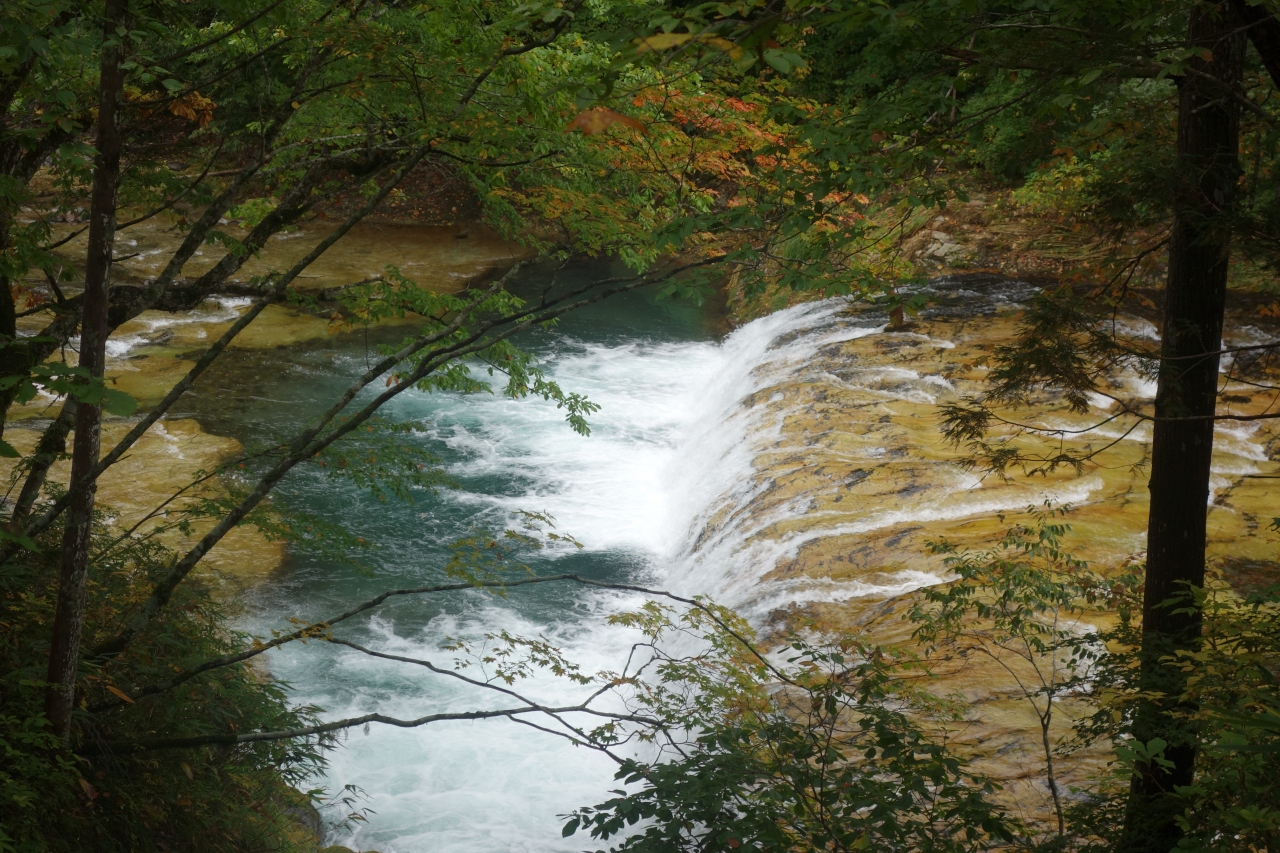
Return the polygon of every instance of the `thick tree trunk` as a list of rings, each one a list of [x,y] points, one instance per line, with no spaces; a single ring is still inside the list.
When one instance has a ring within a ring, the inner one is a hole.
[[[103,376],[108,322],[110,275],[114,241],[121,152],[120,114],[123,98],[124,71],[122,67],[124,45],[116,30],[123,27],[128,0],[105,0],[97,140],[81,327],[80,365],[98,380]],[[75,687],[83,626],[91,526],[96,489],[92,473],[99,456],[101,407],[82,401],[76,408],[69,504],[62,546],[58,593],[47,678],[46,713],[52,732],[64,738],[69,734],[75,699]]]
[[[1134,734],[1141,742],[1164,739],[1172,766],[1140,765],[1132,781],[1121,849],[1135,853],[1168,853],[1182,835],[1175,820],[1181,810],[1173,788],[1193,781],[1196,756],[1195,733],[1178,721],[1176,699],[1183,692],[1184,678],[1163,657],[1198,644],[1202,622],[1198,609],[1186,606],[1190,587],[1203,587],[1205,572],[1205,539],[1210,470],[1232,222],[1238,177],[1239,107],[1230,94],[1242,78],[1245,38],[1229,3],[1197,4],[1192,9],[1188,41],[1203,51],[1180,80],[1175,201],[1151,465],[1148,552],[1144,595],[1142,680],[1144,688],[1170,697],[1166,703],[1145,703],[1139,710]]]

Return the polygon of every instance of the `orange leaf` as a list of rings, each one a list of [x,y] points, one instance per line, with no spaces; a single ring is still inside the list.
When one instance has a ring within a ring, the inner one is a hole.
[[[585,135],[590,135],[601,132],[615,124],[621,124],[644,133],[645,125],[637,119],[630,117],[609,109],[598,107],[582,111],[566,126],[566,132],[580,130]]]
[[[183,97],[175,100],[169,105],[169,111],[174,115],[195,122],[201,127],[206,127],[212,120],[216,103],[197,92],[193,92]]]
[[[123,691],[112,685],[106,685],[107,690],[122,700],[130,704],[135,704],[135,701]]]

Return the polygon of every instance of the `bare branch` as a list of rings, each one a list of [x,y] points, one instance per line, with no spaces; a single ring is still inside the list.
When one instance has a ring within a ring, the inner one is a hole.
[[[301,728],[275,731],[218,734],[102,742],[83,749],[85,754],[107,751],[114,752],[138,752],[168,749],[186,749],[214,745],[230,746],[239,744],[288,740],[331,733],[374,723],[384,724],[401,728],[417,728],[434,722],[504,718],[515,718],[521,715],[536,714],[554,715],[588,711],[585,706],[577,705],[556,707],[540,705],[529,705],[524,707],[487,711],[471,711],[433,714],[413,719],[402,719],[374,713]],[[615,719],[632,719],[626,715],[614,714]]]
[[[245,662],[269,651],[296,641],[312,638],[331,640],[327,635],[332,627],[374,609],[395,598],[484,589],[504,590],[548,583],[572,582],[590,588],[629,592],[670,600],[703,612],[719,627],[748,649],[779,680],[790,683],[786,676],[756,650],[753,644],[721,619],[714,609],[702,600],[633,584],[599,581],[568,573],[556,575],[528,577],[505,581],[468,581],[386,591],[326,620],[318,621],[241,652],[210,660],[183,672],[166,681],[135,689],[129,693],[131,699],[137,700],[172,689],[206,672]],[[96,713],[121,706],[125,700],[112,699],[91,706],[89,710]]]

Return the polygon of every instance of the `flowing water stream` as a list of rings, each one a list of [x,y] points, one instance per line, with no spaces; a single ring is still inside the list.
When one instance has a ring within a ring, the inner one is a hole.
[[[696,475],[733,476],[704,460],[708,448],[695,447],[725,399],[741,392],[725,383],[743,381],[767,333],[727,348],[714,340],[704,311],[655,300],[652,294],[630,294],[589,309],[528,341],[565,389],[585,394],[601,407],[587,439],[573,433],[553,404],[494,395],[407,394],[388,415],[420,425],[412,439],[435,451],[459,487],[421,496],[412,504],[381,503],[312,469],[290,483],[283,498],[310,512],[341,513],[354,531],[378,544],[368,557],[369,574],[300,553],[291,569],[259,591],[253,627],[264,630],[285,615],[317,617],[387,588],[421,585],[441,578],[448,544],[478,526],[503,527],[517,510],[547,512],[559,529],[583,541],[585,550],[561,549],[544,557],[539,569],[694,589],[699,583],[671,576],[701,501],[721,487]],[[359,785],[374,813],[353,832],[338,831],[333,840],[358,848],[390,851],[533,851],[578,849],[582,843],[560,839],[558,814],[598,800],[611,779],[609,760],[522,725],[499,722],[443,723],[408,731],[379,727],[356,733],[334,754],[326,783]],[[626,599],[562,587],[517,592],[502,600],[482,593],[398,602],[343,636],[390,652],[449,661],[439,648],[447,638],[472,638],[495,630],[550,638],[587,671],[619,668],[633,637],[604,625],[604,616],[628,605]],[[271,671],[294,685],[296,698],[323,707],[328,718],[376,711],[404,718],[503,702],[412,666],[370,660],[350,651],[307,646],[272,655]],[[364,367],[360,348],[302,356],[290,369],[290,379],[260,392],[274,403],[294,397],[299,415],[340,377]],[[541,682],[521,689],[555,705],[579,700],[583,690]],[[267,425],[266,407],[234,416]]]
[[[517,510],[544,512],[586,548],[555,547],[541,553],[533,568],[711,596],[766,626],[798,608],[848,615],[851,602],[872,602],[940,580],[941,567],[924,556],[926,539],[942,534],[982,541],[1008,513],[1048,499],[1077,505],[1087,556],[1111,560],[1140,548],[1145,490],[1139,470],[1120,465],[1081,477],[1066,474],[1028,483],[986,481],[958,468],[937,435],[936,403],[976,389],[983,375],[978,356],[1009,330],[1016,308],[1034,289],[1017,282],[987,282],[976,291],[955,280],[935,287],[936,304],[914,328],[886,334],[883,316],[833,300],[782,310],[722,336],[715,313],[633,292],[589,308],[523,340],[567,391],[583,393],[600,406],[587,439],[572,433],[554,404],[487,394],[405,393],[392,404],[387,417],[414,424],[407,439],[435,453],[457,486],[386,503],[312,465],[285,480],[275,501],[323,517],[338,517],[372,545],[357,568],[302,548],[252,593],[242,627],[259,635],[329,616],[385,590],[442,581],[450,543],[477,529],[508,526]],[[324,785],[359,787],[368,820],[332,830],[331,842],[386,853],[527,853],[582,849],[584,839],[560,839],[558,814],[600,801],[611,784],[612,764],[597,754],[521,724],[503,720],[355,730],[331,758]],[[605,623],[608,615],[638,604],[639,596],[544,584],[500,598],[481,592],[397,599],[342,627],[341,636],[355,643],[450,666],[444,643],[499,631],[551,640],[587,672],[619,669],[635,637]],[[273,441],[321,409],[366,365],[373,346],[403,333],[383,329],[335,338],[307,338],[281,348],[231,350],[173,413],[250,444]],[[269,669],[329,720],[374,712],[402,718],[511,704],[419,667],[370,657],[322,642],[272,652]],[[1269,497],[1245,478],[1274,466],[1274,435],[1223,433],[1211,528],[1235,549]],[[519,690],[545,704],[575,704],[585,692],[560,680],[535,678]],[[1140,431],[1121,446],[1136,461],[1147,451]],[[604,274],[597,265],[577,268],[569,277]]]
[[[740,403],[803,365],[818,348],[873,333],[880,320],[837,321],[840,305],[832,303],[781,312],[716,340],[707,313],[639,292],[595,306],[528,340],[565,389],[585,394],[601,407],[587,439],[572,433],[553,404],[494,395],[409,394],[397,400],[388,416],[418,424],[411,439],[436,452],[459,487],[419,494],[413,503],[381,502],[312,468],[286,483],[281,499],[309,512],[341,515],[351,528],[377,545],[365,558],[366,572],[304,553],[257,593],[248,628],[264,634],[290,616],[312,620],[390,588],[424,585],[441,578],[448,544],[477,526],[502,527],[518,509],[545,512],[587,547],[555,549],[541,558],[540,571],[571,571],[598,579],[635,581],[683,593],[705,594],[751,608],[765,599],[754,584],[778,556],[748,549],[749,559],[731,559],[751,534],[750,525],[720,524],[710,540],[698,535],[724,507],[748,501],[753,454],[771,432]],[[598,801],[612,780],[609,760],[549,735],[506,721],[440,723],[408,731],[379,726],[356,732],[332,755],[327,785],[356,785],[368,796],[369,821],[335,832],[333,840],[357,848],[391,851],[537,851],[581,849],[582,839],[560,840],[558,814]],[[603,620],[640,599],[549,585],[497,598],[480,592],[390,603],[342,636],[394,654],[427,657],[448,665],[442,643],[495,631],[550,638],[588,672],[619,668],[634,638]],[[508,702],[409,665],[370,659],[349,650],[314,643],[271,654],[272,673],[293,685],[295,699],[322,707],[328,719],[378,712],[406,718]],[[304,416],[365,362],[359,343],[297,351],[227,412],[214,389],[190,412],[215,429],[237,420],[247,442]],[[927,573],[909,572],[887,584],[848,584],[810,591],[827,598],[908,589],[936,579]],[[582,699],[583,689],[537,679],[520,689],[548,703],[567,704]],[[777,584],[779,596],[798,597],[794,584]]]

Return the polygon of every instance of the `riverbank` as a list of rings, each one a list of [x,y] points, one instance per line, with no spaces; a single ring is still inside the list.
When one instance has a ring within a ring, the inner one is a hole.
[[[552,508],[568,532],[590,543],[590,569],[633,579],[661,564],[664,584],[737,606],[759,626],[776,631],[805,626],[865,630],[882,642],[909,642],[900,614],[920,586],[940,581],[946,573],[926,543],[944,536],[962,546],[988,544],[1020,510],[1048,499],[1075,505],[1072,547],[1099,567],[1117,567],[1141,549],[1146,495],[1140,468],[1147,441],[1141,430],[1117,445],[1107,466],[1080,476],[1064,471],[1042,480],[1008,482],[964,472],[937,430],[937,405],[980,391],[993,347],[1013,339],[1020,309],[1035,291],[1026,283],[983,275],[940,278],[930,286],[931,305],[905,328],[885,330],[886,317],[872,308],[836,302],[805,305],[768,315],[714,344],[714,319],[669,316],[670,308],[637,301],[566,325],[538,345],[564,385],[606,403],[601,429],[589,440],[569,434],[554,411],[523,421],[521,403],[480,396],[424,395],[394,414],[421,424],[411,439],[456,460],[449,469],[472,489],[419,508],[381,506],[312,472],[282,501],[316,514],[341,513],[361,535],[373,530],[390,548],[361,576],[313,554],[279,572],[283,549],[262,539],[263,551],[229,551],[219,570],[220,545],[209,558],[229,592],[254,589],[254,608],[269,616],[247,626],[265,637],[287,615],[309,620],[389,584],[417,583],[450,531],[518,509]],[[370,351],[358,332],[333,334],[328,317],[294,308],[266,312],[220,370],[200,381],[192,405],[137,447],[131,468],[114,473],[125,501],[158,503],[182,486],[178,462],[209,470],[241,451],[228,432],[245,431],[245,440],[267,440],[276,421],[303,419],[330,382]],[[1210,543],[1226,567],[1264,564],[1272,552],[1261,532],[1277,437],[1263,424],[1252,430],[1225,430],[1220,443]],[[1044,789],[1022,760],[1033,726],[1024,702],[999,685],[999,672],[969,667],[937,687],[962,694],[974,709],[962,739],[981,769],[1000,780],[1028,814],[1043,810]],[[120,388],[136,388],[145,406],[182,373],[201,344],[224,330],[247,302],[224,298],[186,315],[146,315],[121,334],[108,371]],[[477,839],[458,826],[487,812],[445,786],[454,758],[415,773],[395,763],[424,749],[422,742],[360,747],[374,759],[340,761],[335,773],[389,777],[378,798],[397,821],[425,797],[457,819],[435,816],[423,827],[378,829],[369,843],[427,833],[465,849]],[[593,654],[607,645],[548,600],[528,610],[401,609],[370,628],[378,639],[434,652],[450,631],[493,630],[494,625],[560,633],[576,651]],[[283,679],[303,683],[301,696],[333,712],[362,710],[366,694],[382,705],[446,701],[397,675],[367,685],[338,657],[313,660],[272,658]],[[1094,753],[1061,769],[1064,783],[1083,781],[1107,756]],[[1086,425],[1081,417],[1053,409],[1042,415],[1067,430]],[[454,730],[452,736],[480,767],[475,736]],[[1150,335],[1148,317],[1127,318],[1136,335]],[[513,739],[507,751],[550,754]],[[417,541],[416,529],[431,529],[434,543]],[[113,485],[104,480],[103,503],[112,506]],[[662,343],[674,322],[681,343]],[[674,381],[681,393],[665,397],[661,387]],[[415,247],[419,257],[431,257],[433,243]]]

